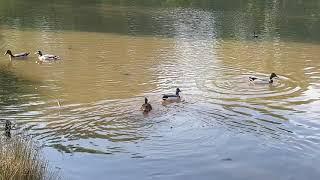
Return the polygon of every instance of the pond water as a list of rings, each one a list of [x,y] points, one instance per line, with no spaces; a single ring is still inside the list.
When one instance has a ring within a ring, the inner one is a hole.
[[[7,56],[0,56],[0,110],[1,120],[12,120],[16,125],[16,133],[25,132],[44,145],[44,153],[53,169],[58,170],[64,179],[256,179],[319,179],[320,173],[320,99],[320,10],[320,1],[279,0],[269,1],[194,0],[184,1],[83,1],[40,1],[6,0],[0,2],[0,43],[1,53],[10,48],[13,52],[31,51],[31,56],[25,61],[9,61]],[[63,59],[55,63],[36,64],[37,57],[33,53],[37,50],[58,55]],[[181,90],[183,102],[161,105],[161,94],[174,92],[178,86]],[[273,85],[248,83],[248,76],[268,77],[274,71],[279,77]],[[144,97],[148,97],[153,107],[152,112],[145,116],[139,110],[144,101]],[[254,32],[258,34],[258,38],[253,37]]]

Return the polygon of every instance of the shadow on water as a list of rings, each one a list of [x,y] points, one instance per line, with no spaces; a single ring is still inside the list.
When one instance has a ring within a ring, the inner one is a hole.
[[[6,65],[0,65],[0,85],[1,83],[0,90],[0,124],[1,130],[5,123],[5,130],[4,128],[5,134],[9,137],[11,137],[11,131],[13,126],[16,126],[11,122],[16,123],[16,120],[21,120],[20,118],[16,118],[17,114],[23,113],[28,111],[29,107],[27,106],[22,106],[31,102],[31,98],[35,98],[34,95],[35,93],[33,87],[34,82],[17,77],[10,69],[12,64],[10,63]]]
[[[0,66],[0,85],[1,83],[0,90],[0,106],[1,112],[2,114],[7,113],[6,108],[10,108],[8,107],[13,106],[19,107],[20,103],[25,103],[25,100],[24,95],[29,94],[31,94],[33,90],[32,85],[35,83],[28,80],[25,80],[17,76],[7,68],[10,68],[10,63],[6,66]],[[14,111],[16,110],[12,109],[12,113],[16,112]]]
[[[319,12],[320,8],[318,1],[314,0],[306,1],[302,2],[297,0],[291,1],[286,0],[276,1],[260,1],[256,0],[252,1],[212,0],[179,0],[161,1],[157,0],[113,1],[106,0],[102,1],[51,1],[47,0],[43,1],[31,1],[23,4],[22,0],[6,0],[0,2],[0,24],[19,29],[34,29],[44,31],[55,31],[64,30],[94,32],[102,32],[138,36],[154,36],[175,37],[175,21],[174,23],[175,16],[179,16],[180,12],[191,9],[195,12],[204,10],[211,13],[212,18],[212,23],[217,27],[216,31],[217,38],[245,39],[252,39],[252,34],[255,30],[260,36],[260,38],[269,39],[278,38],[295,41],[319,42],[320,16]]]

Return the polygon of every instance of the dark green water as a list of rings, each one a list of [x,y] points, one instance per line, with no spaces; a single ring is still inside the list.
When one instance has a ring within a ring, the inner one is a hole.
[[[85,0],[70,1],[38,0],[29,1],[15,0],[2,0],[0,4],[0,48],[3,53],[8,49],[16,52],[41,50],[61,56],[62,60],[56,63],[35,64],[37,57],[33,54],[25,61],[9,61],[7,56],[0,56],[0,120],[11,120],[18,127],[13,133],[25,132],[44,144],[44,154],[54,169],[58,170],[65,179],[238,179],[318,180],[320,175],[320,124],[319,120],[320,94],[320,1],[312,0],[307,1],[293,0],[274,1],[226,0],[97,0],[93,1]],[[183,102],[163,106],[160,102],[162,93],[173,93],[176,87],[181,88]],[[272,71],[281,77],[272,85],[248,84],[248,77],[252,75],[268,77]],[[139,110],[146,95],[149,98],[154,110],[146,117]],[[253,37],[254,32],[258,34],[258,38]]]
[[[319,29],[320,31],[319,14],[320,5],[318,0],[312,0],[305,2],[299,0],[287,1],[247,1],[243,0],[237,1],[229,0],[225,1],[217,0],[209,1],[185,0],[177,1],[173,0],[163,1],[147,1],[149,0],[133,1],[129,0],[125,1],[88,1],[84,0],[80,1],[57,1],[37,0],[26,3],[20,0],[14,0],[10,1],[1,1],[1,20],[1,24],[20,29],[37,29],[55,31],[64,30],[94,32],[115,33],[130,35],[143,35],[173,37],[177,34],[173,32],[175,20],[171,18],[166,18],[166,11],[179,13],[185,21],[191,20],[194,12],[201,11],[211,12],[214,18],[215,33],[218,38],[246,38],[251,37],[252,31],[256,31],[261,34],[265,33],[271,36],[279,36],[284,39],[290,40],[318,42],[320,40]]]

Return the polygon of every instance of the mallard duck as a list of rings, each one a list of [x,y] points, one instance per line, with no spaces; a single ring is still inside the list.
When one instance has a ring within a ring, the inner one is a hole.
[[[182,91],[178,88],[176,90],[176,94],[164,94],[162,98],[164,101],[175,101],[180,100],[180,95],[178,94]]]
[[[273,78],[277,77],[278,79],[278,77],[275,73],[271,73],[270,77],[269,78],[263,79],[255,77],[249,77],[249,81],[252,82],[264,84],[272,84],[274,82]]]
[[[10,138],[11,136],[12,124],[10,120],[6,120],[5,123],[5,135]]]
[[[59,60],[60,58],[59,56],[47,54],[42,54],[42,52],[40,51],[36,51],[38,52],[34,53],[38,55],[38,59],[41,61],[52,61]]]
[[[16,54],[12,54],[12,51],[11,50],[7,50],[4,55],[9,55],[10,59],[10,60],[15,59],[23,59],[27,57],[30,53],[28,52]]]
[[[141,106],[141,110],[145,113],[147,113],[151,111],[152,109],[152,107],[150,103],[148,103],[148,100],[145,96],[145,103]]]
[[[10,132],[12,128],[12,124],[10,120],[6,120],[5,123],[5,132]]]

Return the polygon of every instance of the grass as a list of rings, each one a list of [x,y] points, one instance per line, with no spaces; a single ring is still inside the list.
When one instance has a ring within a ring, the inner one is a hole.
[[[36,146],[32,140],[27,138],[24,138],[20,136],[16,136],[11,138],[7,138],[0,135],[0,180],[49,180],[54,180],[59,178],[53,174],[55,173],[50,172],[47,161],[42,157],[40,148]]]

